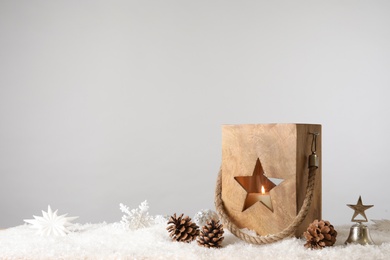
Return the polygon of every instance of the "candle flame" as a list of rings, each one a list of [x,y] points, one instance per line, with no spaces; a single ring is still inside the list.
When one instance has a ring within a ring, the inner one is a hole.
[[[265,189],[263,185],[261,187],[261,194],[265,194]]]

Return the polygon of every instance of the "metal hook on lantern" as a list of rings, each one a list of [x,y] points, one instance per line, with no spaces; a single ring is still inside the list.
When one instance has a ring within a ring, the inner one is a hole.
[[[318,168],[319,166],[319,158],[317,154],[316,155],[317,143],[317,136],[319,136],[319,134],[318,132],[314,132],[312,133],[308,133],[314,136],[313,137],[311,146],[311,150],[312,154],[309,157],[308,163],[308,167],[311,168],[313,167]]]

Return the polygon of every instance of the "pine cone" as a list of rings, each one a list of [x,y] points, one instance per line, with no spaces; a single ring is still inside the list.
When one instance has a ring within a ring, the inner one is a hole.
[[[186,242],[188,243],[194,240],[199,234],[199,227],[194,223],[190,220],[192,219],[187,216],[183,217],[183,213],[178,217],[176,217],[176,213],[172,216],[171,216],[167,224],[169,224],[168,225],[167,229],[170,234],[170,237],[174,240],[178,241],[179,242]]]
[[[213,248],[217,248],[221,247],[221,244],[224,238],[223,235],[224,231],[223,229],[223,225],[218,222],[220,221],[216,221],[212,219],[206,225],[202,227],[202,230],[201,230],[197,240],[198,245],[203,246],[208,248],[212,247]]]
[[[321,221],[316,220],[308,226],[306,233],[304,231],[304,235],[307,241],[304,246],[307,248],[316,249],[321,249],[325,247],[326,246],[331,246],[336,242],[337,232],[334,228],[332,224],[328,221],[321,220]]]

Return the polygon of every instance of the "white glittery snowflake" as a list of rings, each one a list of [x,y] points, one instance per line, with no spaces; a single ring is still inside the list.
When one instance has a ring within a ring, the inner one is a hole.
[[[134,209],[130,210],[129,207],[121,203],[120,204],[120,210],[124,213],[126,214],[122,216],[122,218],[121,223],[123,227],[124,228],[128,230],[136,230],[136,229],[148,227],[154,224],[154,219],[153,217],[149,215],[148,211],[149,207],[147,202],[145,199],[145,201],[141,203],[137,209]]]
[[[79,217],[65,217],[68,215],[66,214],[58,216],[57,214],[57,210],[53,212],[49,204],[47,213],[42,210],[42,216],[32,216],[36,219],[29,219],[23,220],[28,223],[32,224],[32,228],[37,229],[37,233],[44,236],[52,236],[50,235],[59,236],[63,236],[69,233],[68,227],[72,225],[70,222],[78,218]]]

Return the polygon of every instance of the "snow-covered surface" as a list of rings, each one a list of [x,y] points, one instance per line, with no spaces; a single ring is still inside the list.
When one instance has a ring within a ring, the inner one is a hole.
[[[304,240],[294,238],[286,239],[277,243],[261,246],[248,244],[233,236],[229,231],[225,230],[225,238],[222,249],[209,249],[198,246],[196,242],[188,243],[171,242],[167,232],[165,223],[156,224],[146,228],[131,231],[123,229],[119,223],[102,224],[76,224],[73,228],[73,232],[63,237],[48,237],[40,236],[27,224],[4,230],[0,230],[0,259],[241,259],[348,259],[390,259],[390,232],[371,228],[371,236],[377,245],[372,246],[350,245],[343,245],[349,232],[349,226],[336,227],[338,234],[336,245],[322,250],[309,250],[304,248]]]

